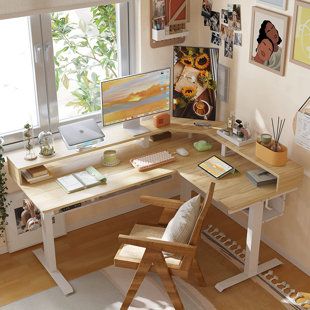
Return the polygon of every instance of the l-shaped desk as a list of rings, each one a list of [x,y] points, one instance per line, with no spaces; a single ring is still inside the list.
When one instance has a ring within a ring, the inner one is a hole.
[[[298,188],[303,176],[303,168],[290,159],[284,167],[273,167],[255,157],[255,143],[238,147],[217,135],[215,129],[194,126],[193,120],[183,119],[173,119],[169,126],[158,129],[153,126],[151,121],[147,121],[144,125],[150,129],[149,133],[136,137],[132,137],[126,132],[109,129],[104,131],[106,135],[106,141],[93,148],[79,153],[65,148],[64,143],[60,140],[55,143],[56,156],[49,158],[39,158],[32,162],[23,160],[23,151],[13,153],[8,155],[8,165],[10,174],[28,197],[41,212],[43,244],[43,249],[38,249],[33,251],[41,263],[61,289],[65,295],[72,293],[74,289],[57,268],[52,220],[54,215],[59,212],[62,208],[99,199],[104,204],[105,197],[157,180],[166,179],[170,176],[179,175],[181,179],[181,199],[189,199],[192,189],[205,195],[211,181],[216,183],[213,200],[214,204],[229,214],[237,213],[248,208],[248,220],[245,263],[244,272],[216,284],[216,288],[220,291],[270,269],[282,263],[277,258],[259,265],[258,261],[264,206],[267,201],[284,195]],[[84,158],[91,155],[97,158],[96,163],[100,162],[100,158],[104,149],[112,148],[117,150],[122,163],[118,166],[106,168],[96,165],[97,169],[108,176],[107,185],[100,185],[67,195],[55,180],[59,177],[85,168]],[[177,160],[155,169],[144,172],[139,172],[128,162],[132,158],[164,150],[174,153],[177,147],[186,147],[190,153],[188,157],[177,156]],[[238,174],[225,176],[222,180],[215,180],[196,165],[212,155],[221,156],[221,150],[223,146],[232,150],[234,154],[224,159],[238,170]],[[277,177],[277,184],[256,187],[251,184],[245,175],[245,171],[261,167]],[[40,165],[45,165],[53,175],[52,179],[31,185],[26,183],[22,176],[22,171]],[[150,135],[168,130],[174,135],[169,139],[151,143],[147,148],[137,147],[136,139],[147,139]],[[193,147],[193,142],[201,139],[213,140],[214,146],[211,151],[203,152],[197,152]],[[219,122],[213,122],[214,126],[224,126]]]

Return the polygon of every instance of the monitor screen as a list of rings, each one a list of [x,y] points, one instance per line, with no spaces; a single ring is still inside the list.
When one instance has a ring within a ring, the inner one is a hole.
[[[103,124],[105,126],[135,119],[145,116],[169,110],[170,108],[170,68],[134,75],[112,80],[105,81],[101,83],[102,114]]]

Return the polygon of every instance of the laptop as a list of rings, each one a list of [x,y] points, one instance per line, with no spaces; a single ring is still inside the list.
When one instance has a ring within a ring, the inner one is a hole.
[[[63,140],[66,145],[68,149],[80,149],[88,147],[103,141],[105,136],[100,128],[94,119],[87,119],[78,122],[69,124],[63,125],[58,128]]]

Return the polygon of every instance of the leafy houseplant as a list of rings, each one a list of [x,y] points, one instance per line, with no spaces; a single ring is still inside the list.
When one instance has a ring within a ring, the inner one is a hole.
[[[55,57],[54,55],[56,86],[58,92],[62,84],[66,90],[70,91],[72,97],[71,101],[66,102],[66,106],[75,108],[81,114],[85,114],[97,111],[101,109],[100,93],[100,81],[117,77],[117,66],[118,62],[117,43],[116,14],[115,5],[110,4],[91,8],[90,13],[89,20],[85,21],[82,17],[77,21],[71,18],[67,12],[58,12],[52,14],[52,34],[54,45]]]
[[[6,219],[8,215],[7,212],[7,208],[8,208],[10,204],[7,200],[7,189],[6,180],[7,182],[6,174],[4,170],[4,166],[5,160],[3,156],[3,140],[0,136],[0,237],[3,237],[3,234],[5,229]]]

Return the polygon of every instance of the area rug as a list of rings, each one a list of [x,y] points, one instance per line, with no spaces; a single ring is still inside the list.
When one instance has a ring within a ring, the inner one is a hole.
[[[74,286],[75,293],[68,296],[64,296],[58,287],[55,287],[7,305],[0,308],[2,310],[78,310],[82,309],[97,310],[118,310],[120,307],[134,274],[132,270],[117,268],[111,266],[96,272],[91,273],[69,282]],[[140,288],[132,305],[129,309],[168,309],[166,310],[174,309],[158,277],[153,274],[149,274],[146,278]],[[213,305],[193,287],[180,279],[176,278],[174,280],[185,308],[189,310],[203,310],[216,309]]]

